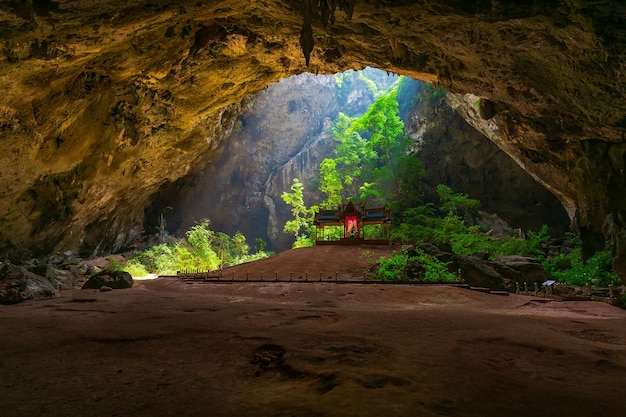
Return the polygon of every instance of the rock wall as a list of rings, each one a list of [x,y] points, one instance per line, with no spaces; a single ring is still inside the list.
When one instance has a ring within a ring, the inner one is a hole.
[[[539,230],[544,224],[549,226],[549,233],[553,236],[563,236],[570,228],[570,221],[562,204],[555,196],[526,172],[482,133],[469,124],[451,107],[454,103],[442,89],[436,94],[431,86],[417,82],[406,82],[400,91],[399,100],[406,133],[414,140],[418,154],[428,175],[427,182],[431,187],[425,191],[426,201],[438,202],[438,197],[434,188],[442,182],[457,192],[465,193],[481,202],[481,211],[489,214],[480,220],[488,230],[499,224],[506,228],[520,229],[525,232]]]
[[[75,248],[86,254],[119,249],[143,232],[145,216],[160,188],[202,169],[239,114],[242,100],[281,78],[303,72],[328,73],[371,66],[442,85],[460,95],[457,109],[537,180],[559,197],[581,234],[586,253],[608,247],[619,256],[614,266],[626,278],[626,207],[623,196],[626,147],[626,3],[611,0],[567,2],[357,0],[348,4],[354,7],[321,20],[318,12],[303,17],[300,0],[254,2],[235,0],[200,2],[193,0],[155,2],[143,0],[85,2],[80,0],[34,1],[7,0],[0,3],[0,36],[3,41],[0,60],[0,175],[0,250],[3,254],[34,255]],[[312,24],[306,28],[307,49],[312,48],[307,68],[299,40],[305,18]]]

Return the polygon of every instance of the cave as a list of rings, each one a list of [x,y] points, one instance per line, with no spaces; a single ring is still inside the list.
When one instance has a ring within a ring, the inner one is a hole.
[[[565,210],[570,229],[580,237],[585,258],[603,249],[612,253],[614,271],[626,281],[626,52],[626,5],[616,1],[528,1],[386,0],[148,1],[8,0],[0,3],[0,141],[0,256],[15,263],[67,254],[89,258],[129,250],[153,230],[168,203],[185,195],[220,156],[256,95],[280,80],[303,73],[311,77],[371,67],[444,88],[453,112],[510,158]],[[100,413],[147,415],[417,415],[606,415],[620,412],[624,394],[621,380],[626,362],[623,314],[604,305],[555,307],[544,299],[526,299],[431,289],[418,294],[412,289],[303,287],[300,291],[277,286],[243,287],[233,294],[227,286],[191,291],[189,285],[143,292],[154,282],[131,292],[87,293],[71,290],[55,299],[16,306],[2,306],[5,334],[0,379],[7,381],[0,403],[8,415],[95,415]],[[57,357],[45,359],[48,344]],[[296,101],[287,107],[292,114],[300,107]],[[33,400],[30,389],[43,395]]]
[[[301,1],[278,1],[252,5],[214,2],[164,3],[99,1],[97,7],[71,2],[10,1],[2,3],[3,73],[0,129],[4,138],[1,252],[17,259],[69,251],[90,255],[122,250],[144,233],[145,215],[161,191],[202,170],[231,130],[250,96],[282,78],[301,73],[330,74],[369,66],[446,87],[459,113],[561,201],[588,257],[599,249],[613,251],[615,271],[623,275],[624,141],[624,7],[614,1],[572,4],[557,3],[517,5],[507,2],[340,2],[330,9],[303,11]],[[307,67],[298,33],[303,31],[304,15],[311,14],[313,45]]]

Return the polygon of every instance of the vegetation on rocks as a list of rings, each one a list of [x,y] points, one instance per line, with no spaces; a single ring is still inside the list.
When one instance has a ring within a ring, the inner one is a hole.
[[[184,238],[177,240],[168,236],[165,243],[149,247],[143,250],[136,250],[124,266],[125,270],[135,276],[142,276],[150,273],[163,275],[174,274],[178,271],[199,271],[214,270],[242,263],[264,258],[273,253],[265,251],[265,242],[257,240],[259,247],[255,253],[251,254],[245,237],[240,231],[231,236],[224,233],[210,230],[210,220],[204,219],[189,229]]]
[[[435,257],[426,253],[420,249],[415,249],[414,253],[412,254],[405,250],[400,253],[395,253],[390,257],[381,257],[378,262],[378,269],[374,272],[374,277],[383,280],[414,280],[424,282],[436,282],[457,281],[461,280],[458,276],[449,271],[448,267],[448,263],[442,262]]]

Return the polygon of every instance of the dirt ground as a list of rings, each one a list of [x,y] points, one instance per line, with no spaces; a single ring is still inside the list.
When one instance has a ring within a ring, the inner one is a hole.
[[[0,416],[27,416],[307,416],[620,416],[626,405],[626,311],[604,303],[555,301],[522,295],[498,296],[447,286],[408,286],[334,282],[188,283],[172,277],[136,282],[132,289],[107,292],[80,290],[63,292],[57,298],[0,307]],[[296,269],[337,271],[346,276],[360,277],[367,262],[354,260],[363,249],[320,249],[309,251],[289,251],[270,260],[238,267],[238,271],[279,270],[280,274]]]

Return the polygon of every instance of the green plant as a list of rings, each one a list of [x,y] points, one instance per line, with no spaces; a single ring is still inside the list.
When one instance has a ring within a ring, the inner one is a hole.
[[[467,216],[476,211],[480,205],[479,200],[469,198],[468,194],[458,193],[454,193],[451,188],[443,184],[438,184],[436,190],[442,203],[441,210],[444,214],[452,213],[467,218]]]
[[[388,258],[383,256],[379,260],[379,268],[375,275],[377,279],[388,280],[413,280],[427,282],[458,281],[458,277],[448,271],[448,264],[440,261],[432,255],[427,254],[420,249],[415,249],[413,254],[409,255],[406,250],[399,254],[394,251],[392,256]]]
[[[379,267],[375,275],[377,279],[388,280],[406,280],[406,267],[408,259],[408,255],[404,252],[399,254],[394,251],[391,257],[381,256],[379,260]]]
[[[167,273],[176,272],[176,263],[174,259],[174,255],[175,245],[162,244],[160,245],[153,246],[143,251],[138,251],[134,253],[131,259],[132,260],[144,266],[145,270],[150,273],[157,273],[162,274]]]
[[[260,238],[256,238],[255,240],[258,246],[257,251],[258,252],[265,252],[266,246],[267,244],[264,239]]]
[[[106,259],[108,263],[105,269],[105,270],[112,271],[122,271],[123,269],[122,265],[120,263],[117,258],[111,257],[110,257]]]
[[[293,216],[293,219],[287,220],[284,226],[284,230],[286,233],[293,234],[297,240],[301,229],[306,228],[309,224],[307,216],[309,210],[304,203],[303,198],[304,185],[296,178],[292,178],[291,193],[283,192],[281,196],[285,203],[291,206],[291,212]]]
[[[598,252],[583,264],[580,248],[579,247],[567,254],[561,254],[554,258],[542,262],[545,271],[549,278],[568,285],[591,285],[599,287],[607,287],[611,284],[615,284],[620,282],[619,277],[612,270],[612,256],[610,252]]]
[[[302,235],[297,237],[296,241],[293,243],[292,248],[294,249],[307,247],[311,247],[315,245],[315,243],[314,239],[310,238],[311,237],[304,235]]]
[[[142,251],[136,251],[126,265],[126,270],[134,276],[145,275],[150,273],[171,275],[184,270],[214,270],[219,268],[270,256],[273,253],[265,251],[265,243],[261,238],[256,239],[261,249],[255,254],[250,256],[245,236],[240,231],[231,237],[224,233],[212,231],[209,227],[210,223],[208,219],[203,220],[186,231],[186,238],[150,247]]]
[[[419,267],[423,267],[423,276],[421,276],[421,281],[427,282],[458,281],[458,277],[448,271],[448,263],[445,263],[419,249],[415,249],[415,255],[409,258],[409,266],[411,266],[419,272]],[[418,279],[420,279],[419,273],[418,274]]]
[[[249,246],[247,243],[245,235],[238,230],[233,237],[232,240],[234,254],[238,257],[242,257],[249,254]]]
[[[373,254],[372,252],[368,250],[364,250],[359,257],[360,259],[367,260],[368,263],[371,267],[374,263],[373,258]]]
[[[149,273],[142,264],[135,260],[130,259],[125,265],[124,264],[123,270],[127,272],[133,277],[143,277],[149,275]]]

